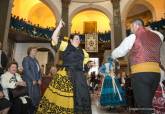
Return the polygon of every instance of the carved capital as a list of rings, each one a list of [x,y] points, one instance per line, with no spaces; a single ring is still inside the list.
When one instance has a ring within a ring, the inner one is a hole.
[[[120,7],[120,0],[110,0],[113,6],[113,8],[117,8]]]
[[[110,0],[112,4],[120,3],[120,0]]]
[[[71,0],[61,0],[62,6],[69,6],[69,5],[71,2]]]

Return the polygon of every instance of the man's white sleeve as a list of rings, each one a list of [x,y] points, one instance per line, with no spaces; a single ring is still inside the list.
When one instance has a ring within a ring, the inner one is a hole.
[[[124,39],[118,47],[113,50],[111,56],[113,59],[117,59],[117,58],[125,56],[133,46],[134,43],[136,38],[135,34],[132,34],[130,35]]]
[[[163,34],[158,31],[150,29],[150,31],[156,34],[160,37],[160,38],[163,43],[164,38]]]

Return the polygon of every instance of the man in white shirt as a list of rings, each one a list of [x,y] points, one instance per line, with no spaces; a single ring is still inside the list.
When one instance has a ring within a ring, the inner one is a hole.
[[[131,27],[131,31],[135,34],[132,34],[125,38],[120,45],[120,46],[113,50],[111,57],[114,59],[125,56],[128,52],[130,52],[129,59],[129,61],[131,65],[132,83],[134,95],[134,97],[136,104],[139,109],[141,114],[150,114],[153,112],[151,111],[152,105],[152,100],[156,89],[160,80],[160,69],[159,65],[160,61],[160,49],[162,42],[164,38],[162,34],[157,31],[156,32],[148,29],[144,28],[144,24],[142,20],[140,19],[135,19],[132,23]]]

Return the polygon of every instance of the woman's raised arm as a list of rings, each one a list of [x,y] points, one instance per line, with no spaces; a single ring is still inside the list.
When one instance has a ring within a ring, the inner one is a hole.
[[[52,45],[57,45],[59,37],[60,36],[58,36],[61,29],[65,24],[62,20],[63,19],[61,19],[57,27],[53,33],[52,38],[51,36],[52,40]]]

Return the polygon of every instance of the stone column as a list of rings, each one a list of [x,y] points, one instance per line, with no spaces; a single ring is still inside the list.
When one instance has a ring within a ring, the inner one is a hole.
[[[111,1],[113,8],[113,23],[114,37],[114,47],[116,47],[121,43],[122,39],[122,30],[121,21],[120,6],[120,0],[111,0]]]
[[[71,32],[72,25],[71,21],[68,25],[68,33],[70,36]]]
[[[62,18],[65,23],[65,27],[63,28],[62,28],[61,32],[62,38],[64,36],[68,36],[69,34],[69,22],[68,24],[69,16],[68,18],[69,14],[69,7],[71,0],[61,0],[62,6]]]
[[[126,24],[126,19],[125,18],[121,18],[121,22],[122,30],[122,36],[123,40],[127,35],[126,32],[127,28],[126,30],[126,26],[125,22]]]
[[[114,34],[114,29],[113,25],[114,27],[113,22],[109,23],[109,24],[111,28],[111,49],[112,51],[115,47],[115,43]]]
[[[3,51],[4,49],[7,53],[8,51],[8,38],[9,28],[10,22],[11,12],[12,8],[13,0],[0,0],[0,40],[3,44]]]
[[[64,22],[65,22],[65,26],[61,29],[60,34],[60,35],[63,39],[64,36],[68,36],[69,34],[69,22],[68,24],[69,20],[68,22],[69,18],[68,15],[69,17],[69,7],[71,0],[61,0],[62,8],[62,16],[61,16]],[[60,55],[61,55],[59,50],[57,50],[55,55],[55,59],[54,63],[55,65],[60,64],[60,59],[61,61]]]

